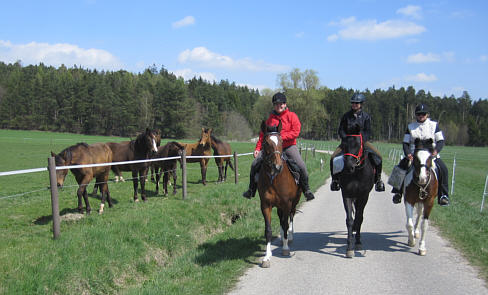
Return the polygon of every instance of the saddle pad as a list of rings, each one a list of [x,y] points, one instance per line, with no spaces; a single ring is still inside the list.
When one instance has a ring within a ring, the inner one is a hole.
[[[344,160],[343,155],[338,155],[340,156],[336,156],[333,160],[333,174],[337,174],[343,171],[344,167]]]
[[[401,189],[403,181],[404,181],[406,175],[406,171],[402,169],[397,165],[394,167],[390,176],[387,183],[399,190]]]

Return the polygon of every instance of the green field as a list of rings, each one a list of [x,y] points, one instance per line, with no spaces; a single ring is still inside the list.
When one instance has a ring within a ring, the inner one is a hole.
[[[247,188],[249,169],[253,156],[241,156],[239,160],[239,183],[234,185],[234,172],[229,172],[227,183],[217,184],[218,171],[212,159],[207,174],[208,186],[200,184],[200,169],[198,164],[188,164],[188,197],[182,201],[180,184],[176,196],[154,195],[155,185],[149,182],[146,186],[149,201],[136,203],[132,201],[132,182],[109,183],[114,208],[106,208],[103,216],[95,213],[100,203],[99,196],[91,196],[92,214],[79,219],[62,220],[59,240],[52,239],[52,222],[48,172],[41,172],[0,177],[0,284],[0,294],[99,294],[113,293],[134,294],[147,293],[196,294],[221,294],[229,290],[246,268],[258,262],[264,246],[263,225],[258,199],[246,200],[240,194]],[[487,250],[488,234],[487,207],[480,215],[480,205],[488,164],[488,148],[446,147],[442,155],[449,169],[456,153],[456,184],[451,206],[447,208],[435,207],[432,220],[457,248],[461,249],[472,262],[482,270],[484,279],[488,278],[488,259]],[[57,153],[67,146],[83,141],[88,143],[127,140],[123,138],[40,132],[0,130],[0,172],[15,170],[45,167],[51,151]],[[60,190],[60,209],[62,217],[75,216],[77,204],[76,194],[77,185],[72,175],[68,174],[64,190]],[[328,166],[321,172],[320,159],[328,163],[328,155],[306,153],[311,185],[316,190],[328,176]],[[394,164],[387,159],[391,148],[399,149],[399,145],[379,144],[385,161],[385,171],[390,172]],[[252,151],[255,144],[230,142],[234,152],[245,153]],[[331,149],[338,143],[302,141],[305,145],[313,144],[319,149]],[[278,234],[278,223],[275,213],[272,218],[274,235]],[[130,173],[124,173],[124,177],[130,178]]]

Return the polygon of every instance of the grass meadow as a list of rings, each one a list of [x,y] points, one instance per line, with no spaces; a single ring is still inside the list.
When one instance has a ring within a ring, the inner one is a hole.
[[[148,202],[132,202],[132,181],[108,184],[114,203],[114,208],[106,208],[102,216],[95,212],[100,204],[99,196],[90,196],[92,214],[81,218],[65,219],[70,216],[77,216],[76,182],[70,172],[66,179],[65,187],[60,192],[61,234],[59,239],[53,240],[48,171],[0,177],[0,285],[0,294],[108,294],[170,294],[223,294],[231,288],[247,268],[258,263],[264,250],[263,224],[258,197],[248,201],[240,196],[247,188],[252,155],[239,157],[239,184],[234,184],[234,171],[229,171],[226,183],[216,184],[218,173],[214,160],[210,160],[206,187],[200,183],[200,166],[195,163],[188,164],[188,194],[186,200],[181,199],[181,171],[178,167],[178,193],[173,196],[156,195],[154,183],[147,183]],[[456,154],[456,184],[451,206],[446,208],[435,207],[432,220],[457,249],[461,249],[474,265],[481,268],[484,280],[488,280],[488,233],[487,208],[480,214],[480,207],[486,175],[488,171],[488,148],[446,147],[442,155],[452,174],[452,162]],[[45,167],[51,151],[57,153],[68,146],[83,141],[88,143],[127,140],[123,138],[29,131],[0,130],[0,172]],[[306,155],[311,187],[317,189],[329,177],[328,166],[329,155],[316,153],[315,159],[309,151]],[[377,144],[383,154],[385,170],[388,174],[394,164],[388,157],[392,148],[399,149],[399,144]],[[254,143],[230,142],[232,149],[238,153],[252,152]],[[304,145],[314,144],[317,149],[333,149],[338,142],[320,142],[302,141]],[[278,221],[275,212],[272,219],[274,236],[278,236]],[[130,179],[130,173],[124,172],[124,178]],[[321,159],[325,164],[322,172]]]

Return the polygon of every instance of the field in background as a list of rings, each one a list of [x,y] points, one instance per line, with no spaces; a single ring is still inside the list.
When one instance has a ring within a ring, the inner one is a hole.
[[[262,217],[259,208],[259,197],[249,200],[240,197],[247,187],[252,156],[241,156],[239,160],[239,184],[235,185],[233,171],[228,172],[227,183],[215,184],[218,174],[214,159],[210,160],[206,187],[200,183],[200,169],[198,164],[188,164],[188,197],[184,202],[181,197],[181,173],[179,168],[178,194],[174,196],[154,195],[154,183],[147,183],[148,201],[137,203],[132,202],[132,182],[108,183],[115,204],[101,215],[96,214],[100,196],[90,198],[93,214],[80,218],[61,222],[61,238],[53,241],[48,172],[42,172],[0,177],[0,282],[0,293],[142,293],[223,293],[234,284],[244,270],[261,257],[264,245]],[[488,164],[488,148],[446,147],[441,154],[452,175],[452,162],[456,154],[456,184],[451,206],[446,208],[435,206],[431,219],[458,249],[462,249],[471,262],[482,270],[484,279],[488,280],[488,231],[487,208],[480,214],[480,206]],[[0,172],[14,170],[46,167],[50,151],[57,153],[67,146],[83,141],[90,143],[128,140],[123,138],[40,132],[0,130]],[[311,186],[316,189],[328,178],[328,155],[317,153],[315,159],[309,150],[306,155]],[[60,191],[60,210],[62,216],[76,216],[76,183],[70,172],[67,177],[66,187]],[[385,172],[389,173],[395,163],[388,158],[391,149],[401,149],[400,145],[376,143],[383,155]],[[302,147],[314,145],[318,149],[334,149],[338,142],[322,142],[300,141]],[[255,144],[230,142],[234,152],[245,153],[252,151]],[[277,217],[273,214],[273,234],[278,235]],[[321,171],[320,158],[324,161],[325,169]],[[392,202],[389,194],[384,202]],[[130,178],[130,173],[124,173],[124,177]]]

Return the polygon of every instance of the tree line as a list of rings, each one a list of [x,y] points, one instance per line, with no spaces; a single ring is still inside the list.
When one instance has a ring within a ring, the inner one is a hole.
[[[0,63],[0,128],[53,131],[103,135],[134,136],[147,127],[161,130],[163,138],[197,138],[202,127],[213,128],[215,135],[229,139],[246,140],[257,135],[261,121],[267,117],[272,107],[271,98],[275,91],[270,89],[259,91],[227,81],[210,82],[197,77],[186,81],[161,67],[152,66],[137,74],[125,71],[97,71],[74,66],[70,68],[63,66],[56,68],[42,64],[23,66],[20,61],[12,64]],[[373,140],[401,142],[407,124],[414,120],[414,109],[416,104],[425,103],[431,108],[431,118],[440,122],[448,144],[484,146],[488,145],[488,100],[472,101],[467,91],[460,97],[438,97],[422,90],[416,91],[413,87],[401,88],[390,87],[386,90],[363,90],[367,100],[363,108],[372,116]],[[278,75],[279,89],[287,95],[289,109],[297,113],[302,123],[301,138],[324,140],[337,139],[337,128],[343,113],[350,109],[349,99],[356,90],[342,88],[330,89],[321,85],[315,71],[294,69],[290,72]]]

